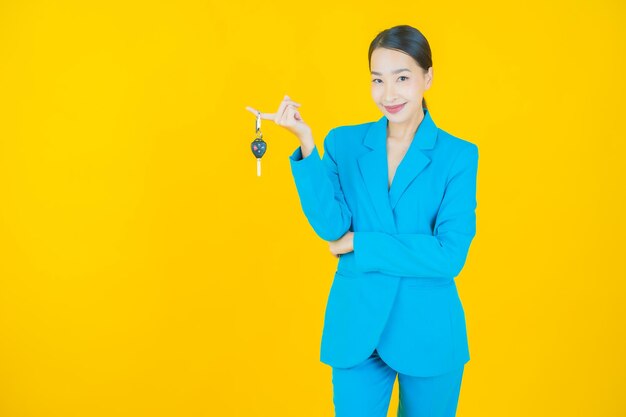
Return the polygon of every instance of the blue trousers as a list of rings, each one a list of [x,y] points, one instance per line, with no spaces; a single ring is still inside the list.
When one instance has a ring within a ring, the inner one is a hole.
[[[446,374],[429,377],[417,377],[405,375],[397,372],[386,364],[375,349],[371,356],[362,363],[350,368],[332,368],[333,398],[335,413],[335,417],[383,417],[387,416],[393,386],[397,375],[399,382],[399,403],[397,417],[455,417],[464,367]]]

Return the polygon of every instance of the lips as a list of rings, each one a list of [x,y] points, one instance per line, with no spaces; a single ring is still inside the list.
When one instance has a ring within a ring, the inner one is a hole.
[[[406,104],[407,103],[402,103],[404,104],[393,106],[384,106],[388,112],[393,113],[395,113],[403,109],[403,108]]]

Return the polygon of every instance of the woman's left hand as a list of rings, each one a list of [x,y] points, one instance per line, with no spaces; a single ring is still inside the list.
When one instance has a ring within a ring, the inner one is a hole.
[[[339,258],[339,255],[353,251],[353,238],[354,232],[348,230],[340,239],[333,241],[329,241],[330,251],[335,257]]]

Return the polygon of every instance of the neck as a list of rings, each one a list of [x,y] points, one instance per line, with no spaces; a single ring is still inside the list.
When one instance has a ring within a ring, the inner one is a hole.
[[[387,134],[388,138],[401,142],[410,142],[413,138],[418,128],[425,116],[423,108],[420,105],[419,111],[411,118],[405,122],[401,123],[394,123],[388,120],[387,127]]]

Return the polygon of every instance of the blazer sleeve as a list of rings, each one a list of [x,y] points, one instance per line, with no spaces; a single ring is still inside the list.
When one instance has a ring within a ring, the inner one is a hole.
[[[346,203],[339,179],[335,155],[335,129],[331,129],[324,139],[324,155],[321,159],[316,145],[313,150],[306,158],[302,158],[302,151],[300,146],[289,156],[291,169],[303,211],[308,221],[318,236],[325,240],[330,241],[339,239],[349,230],[352,220],[352,215]]]
[[[464,266],[470,245],[476,232],[476,187],[478,160],[478,147],[474,143],[459,154],[452,166],[452,169],[436,219],[434,234],[415,234],[407,233],[391,234],[380,232],[354,232],[353,245],[356,268],[361,271],[378,271],[393,275],[419,277],[456,277]]]

